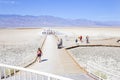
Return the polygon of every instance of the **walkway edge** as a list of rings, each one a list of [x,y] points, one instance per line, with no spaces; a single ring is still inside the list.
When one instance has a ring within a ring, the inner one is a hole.
[[[79,68],[83,70],[84,73],[90,77],[95,80],[98,80],[96,79],[92,76],[90,75],[88,71],[84,68],[80,66],[79,62],[73,57],[69,51],[68,52],[66,48],[64,48],[64,49],[73,60],[79,67]]]
[[[34,60],[30,63],[23,67],[26,68],[33,64],[37,61],[37,55]],[[40,48],[42,49],[47,37],[47,35],[46,35],[41,47]]]
[[[77,65],[78,66],[79,66],[80,70],[81,68],[86,75],[88,73],[84,68],[80,66],[79,62],[73,57],[69,51],[68,52],[66,48],[63,48],[66,53],[67,51],[67,53]]]

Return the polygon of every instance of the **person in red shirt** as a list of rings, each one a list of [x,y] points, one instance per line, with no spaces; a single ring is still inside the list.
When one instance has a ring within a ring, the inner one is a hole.
[[[82,36],[79,37],[79,38],[82,43]]]

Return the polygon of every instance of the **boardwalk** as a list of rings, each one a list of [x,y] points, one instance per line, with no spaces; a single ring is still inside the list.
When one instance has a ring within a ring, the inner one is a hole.
[[[38,71],[42,71],[51,73],[64,76],[74,78],[72,79],[79,80],[94,80],[92,79],[86,75],[82,73],[84,73],[84,72],[74,61],[68,54],[64,49],[57,49],[57,43],[56,38],[52,35],[48,35],[46,39],[45,43],[42,49],[43,53],[42,60],[42,62],[38,63],[40,62],[37,62],[28,68],[30,68]]]

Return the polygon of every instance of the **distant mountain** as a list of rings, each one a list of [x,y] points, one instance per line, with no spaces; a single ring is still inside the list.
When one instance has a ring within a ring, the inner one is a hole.
[[[32,16],[28,15],[24,16],[18,15],[0,15],[0,27],[4,27],[2,28],[7,27],[55,27],[59,26],[63,27],[67,26],[65,27],[72,26],[120,26],[120,22],[115,21],[114,23],[114,21],[112,22],[106,21],[108,22],[100,22],[94,21],[83,19],[66,19],[58,17],[50,16]]]

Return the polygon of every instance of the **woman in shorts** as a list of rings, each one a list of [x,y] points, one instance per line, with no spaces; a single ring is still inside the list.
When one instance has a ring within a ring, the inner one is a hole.
[[[39,62],[41,62],[41,58],[42,52],[40,48],[38,48],[37,54],[37,58]]]

